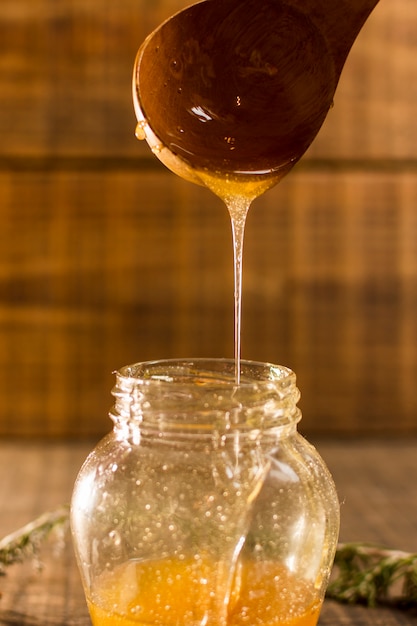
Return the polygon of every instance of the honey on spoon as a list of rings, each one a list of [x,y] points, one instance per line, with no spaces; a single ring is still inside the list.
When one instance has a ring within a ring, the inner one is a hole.
[[[206,186],[225,202],[231,216],[235,261],[235,355],[237,384],[239,379],[243,236],[246,215],[253,200],[280,181],[303,155],[319,131],[331,106],[342,68],[351,46],[366,19],[379,0],[204,0],[179,12],[165,22],[146,39],[136,58],[133,80],[133,97],[138,124],[136,133],[139,139],[146,139],[156,156],[170,169],[183,178]]]

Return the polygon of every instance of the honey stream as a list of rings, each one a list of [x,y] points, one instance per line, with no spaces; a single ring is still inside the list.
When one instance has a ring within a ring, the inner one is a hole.
[[[275,184],[280,174],[266,178],[253,176],[247,179],[241,177],[236,180],[232,177],[217,177],[205,172],[199,172],[198,174],[203,184],[225,202],[231,221],[234,263],[234,344],[235,378],[236,385],[240,384],[241,337],[242,309],[243,263],[243,253],[246,219],[253,200]]]

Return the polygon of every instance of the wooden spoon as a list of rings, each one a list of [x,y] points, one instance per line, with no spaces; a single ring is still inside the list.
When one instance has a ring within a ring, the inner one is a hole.
[[[345,60],[356,37],[378,0],[204,0],[181,11],[166,21],[147,38],[138,53],[134,71],[133,89],[136,114],[139,122],[138,133],[142,139],[146,137],[152,148],[166,165],[184,177],[198,182],[194,175],[195,170],[210,172],[223,176],[255,174],[285,174],[308,148],[319,130],[329,110]]]

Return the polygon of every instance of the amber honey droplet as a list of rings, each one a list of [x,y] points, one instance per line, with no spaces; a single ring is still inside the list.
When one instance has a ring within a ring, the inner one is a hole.
[[[137,123],[135,130],[135,135],[137,139],[141,141],[146,139],[146,133],[145,131],[146,123],[142,121]]]

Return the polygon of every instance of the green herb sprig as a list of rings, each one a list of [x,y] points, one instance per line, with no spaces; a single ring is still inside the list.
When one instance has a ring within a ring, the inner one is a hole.
[[[384,548],[360,542],[354,543],[340,543],[337,548],[331,581],[327,590],[327,597],[343,603],[362,604],[371,607],[386,605],[402,609],[417,609],[417,553],[412,553]],[[44,514],[25,526],[0,541],[0,574],[5,574],[7,566],[32,558],[36,558],[44,542],[53,534],[59,535],[59,530],[65,530],[69,520],[69,506],[63,506],[56,510]]]
[[[63,506],[58,509],[44,514],[39,517],[18,530],[0,540],[0,575],[6,574],[6,567],[16,563],[21,563],[28,559],[36,559],[42,546],[51,533],[56,533],[60,529],[64,530],[68,524],[69,516],[69,506]]]
[[[365,543],[342,543],[338,545],[335,559],[332,578],[327,590],[327,597],[346,603],[355,604],[363,604],[370,607],[385,605],[403,609],[417,608],[417,553],[410,553],[402,551],[388,549]]]

